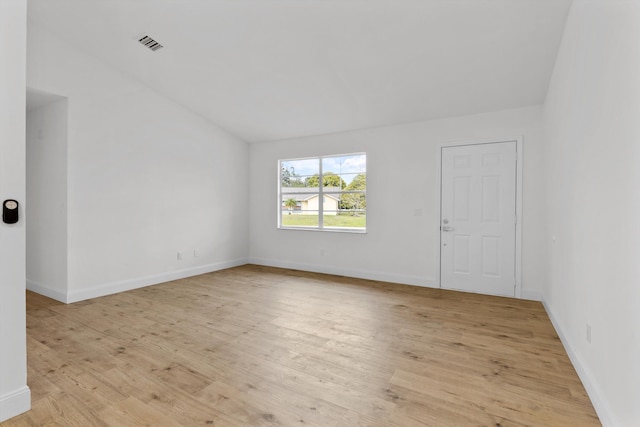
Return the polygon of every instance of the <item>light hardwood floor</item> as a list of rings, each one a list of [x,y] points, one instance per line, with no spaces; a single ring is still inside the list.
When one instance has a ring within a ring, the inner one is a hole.
[[[601,424],[544,310],[540,303],[254,266],[245,266],[73,304],[65,305],[32,293],[28,293],[28,382],[32,391],[33,409],[1,426],[256,426],[260,425],[371,426],[589,426]]]

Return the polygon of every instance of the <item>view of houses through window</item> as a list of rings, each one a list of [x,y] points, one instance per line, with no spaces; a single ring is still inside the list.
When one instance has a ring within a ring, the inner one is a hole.
[[[359,153],[300,159],[279,160],[280,175],[279,190],[280,209],[279,228],[298,228],[352,231],[361,232],[366,230],[366,153]]]

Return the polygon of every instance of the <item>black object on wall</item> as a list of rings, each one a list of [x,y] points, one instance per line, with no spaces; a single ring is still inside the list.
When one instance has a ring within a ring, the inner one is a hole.
[[[19,204],[16,200],[8,199],[3,202],[2,209],[3,213],[2,214],[2,218],[4,223],[11,224],[17,223],[19,220],[19,216],[18,212]]]

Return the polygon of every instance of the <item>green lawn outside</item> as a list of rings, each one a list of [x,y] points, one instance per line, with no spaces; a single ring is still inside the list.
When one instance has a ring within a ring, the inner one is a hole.
[[[324,215],[324,227],[349,227],[366,228],[366,215],[350,216],[352,215]],[[282,226],[291,227],[318,227],[318,215],[307,215],[282,213]]]

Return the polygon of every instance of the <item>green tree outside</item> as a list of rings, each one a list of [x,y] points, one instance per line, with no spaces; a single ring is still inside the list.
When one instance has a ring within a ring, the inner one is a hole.
[[[366,196],[362,193],[356,193],[352,194],[343,194],[341,198],[340,207],[341,209],[352,210],[362,210],[366,209]],[[344,189],[347,191],[366,191],[366,173],[362,173],[357,175],[349,185]],[[353,211],[352,215],[356,215],[358,213]]]
[[[345,189],[346,185],[345,181],[337,174],[329,172],[323,175],[323,187],[334,187],[342,189]],[[319,175],[315,175],[305,178],[304,182],[306,187],[319,187]]]
[[[293,167],[289,168],[283,167],[281,171],[281,185],[284,187],[304,187],[305,185],[301,178],[295,172]]]

